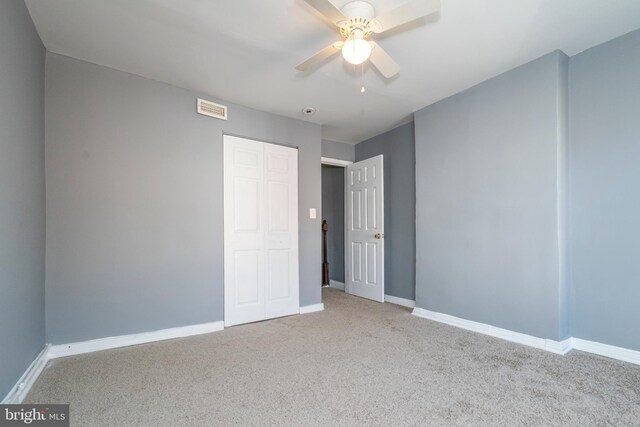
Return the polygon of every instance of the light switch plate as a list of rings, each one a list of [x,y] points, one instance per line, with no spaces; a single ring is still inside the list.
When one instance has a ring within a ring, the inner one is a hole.
[[[309,218],[312,219],[317,219],[316,208],[310,208],[309,211]]]

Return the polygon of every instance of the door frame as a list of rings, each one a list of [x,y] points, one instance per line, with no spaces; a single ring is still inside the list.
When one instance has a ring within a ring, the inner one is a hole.
[[[335,166],[345,168],[345,167],[354,163],[353,161],[349,161],[338,159],[326,157],[321,157],[321,164],[326,165]]]
[[[342,168],[345,171],[344,176],[344,180],[343,184],[345,192],[343,206],[344,228],[344,234],[343,239],[346,245],[347,231],[347,204],[347,197],[346,192],[347,184],[346,167],[354,163],[353,161],[349,161],[340,159],[325,157],[321,157],[321,164],[324,165],[334,166]],[[346,292],[346,278],[344,283],[340,284],[343,286],[329,286],[340,289]],[[346,269],[347,255],[346,250],[344,255],[345,271],[346,275]],[[330,280],[330,283],[335,282]]]
[[[344,264],[345,262],[345,276],[346,274],[347,256],[347,230],[348,222],[347,215],[348,193],[348,181],[346,171],[346,167],[355,163],[354,161],[345,160],[327,157],[321,157],[321,165],[326,165],[339,167],[345,169],[343,186],[344,190],[343,215],[344,217],[344,234],[343,239],[345,243]],[[329,287],[337,288],[348,293],[346,275],[345,277],[345,283],[335,282],[331,280]],[[388,297],[384,292],[382,302],[386,302]],[[339,286],[334,286],[333,283],[339,284]],[[384,208],[384,202],[383,200],[383,210]]]

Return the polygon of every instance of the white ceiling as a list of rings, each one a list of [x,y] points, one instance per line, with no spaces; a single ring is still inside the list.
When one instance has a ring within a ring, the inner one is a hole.
[[[366,94],[360,94],[361,75],[338,56],[314,72],[303,74],[294,69],[295,65],[339,38],[338,32],[302,0],[25,0],[47,50],[213,95],[232,102],[261,110],[323,124],[323,139],[356,143],[410,120],[414,111],[557,49],[571,55],[636,29],[640,27],[640,0],[442,0],[442,12],[437,16],[418,20],[379,36],[375,39],[401,66],[400,75],[387,81],[375,70],[365,66]],[[406,0],[370,0],[378,13],[390,10]],[[302,116],[301,109],[312,105],[319,110],[313,117]],[[340,8],[350,0],[333,0]]]

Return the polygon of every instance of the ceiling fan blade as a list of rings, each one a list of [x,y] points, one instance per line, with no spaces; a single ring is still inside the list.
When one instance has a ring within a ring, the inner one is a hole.
[[[398,64],[377,44],[372,42],[373,48],[369,60],[373,66],[375,66],[382,74],[386,78],[390,78],[394,76],[399,72],[400,68]]]
[[[328,19],[334,24],[340,21],[347,20],[344,14],[332,3],[328,0],[305,0],[306,4],[307,3],[323,15]]]
[[[296,66],[295,68],[300,71],[306,71],[313,68],[338,52],[339,52],[344,44],[343,42],[336,42],[321,50],[306,60]]]
[[[441,0],[412,0],[399,7],[381,16],[374,18],[371,22],[371,28],[374,33],[381,33],[383,32],[419,18],[425,16],[438,12],[441,6]]]

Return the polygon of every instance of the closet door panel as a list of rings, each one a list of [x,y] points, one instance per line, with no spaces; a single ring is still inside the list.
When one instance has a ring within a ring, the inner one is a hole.
[[[260,142],[233,137],[224,136],[224,245],[225,267],[224,271],[225,309],[224,318],[226,326],[252,322],[264,319],[265,308],[264,287],[265,252],[264,237],[264,217],[262,213],[264,202],[264,149]]]
[[[225,221],[224,225],[225,283],[225,325],[229,326],[299,313],[298,238],[298,153],[296,149],[230,136],[224,136],[224,203]]]
[[[298,238],[298,153],[296,149],[269,144],[265,144],[265,186],[267,223],[265,244],[267,253],[266,296],[266,317],[270,318],[283,316],[299,313]]]

